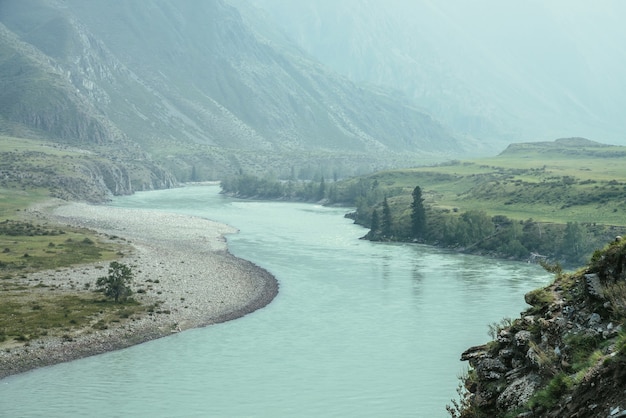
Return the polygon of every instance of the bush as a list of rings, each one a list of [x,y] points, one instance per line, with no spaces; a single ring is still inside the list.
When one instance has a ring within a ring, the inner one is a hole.
[[[626,352],[626,331],[621,331],[618,335],[615,346],[616,347],[616,351],[625,356]]]
[[[619,279],[626,279],[626,240],[616,240],[601,250],[598,250],[594,252],[589,265],[589,271],[597,273],[600,278],[604,280],[608,278]]]
[[[129,286],[133,277],[133,273],[130,267],[124,264],[115,261],[110,263],[108,272],[108,276],[104,276],[97,279],[96,285],[99,291],[103,291],[106,296],[114,298],[115,302],[127,300],[125,299],[132,294],[132,292]]]
[[[529,292],[524,296],[526,302],[534,308],[533,311],[537,312],[541,311],[549,306],[554,300],[554,295],[548,290],[544,288],[540,288]]]
[[[603,289],[603,293],[606,299],[610,302],[610,306],[613,313],[617,318],[622,318],[626,317],[626,282],[620,281],[621,282],[613,283],[608,285]]]
[[[544,389],[537,391],[529,402],[529,406],[533,409],[539,407],[543,407],[549,409],[555,406],[561,396],[571,387],[573,383],[570,377],[561,372],[551,379]]]
[[[589,366],[589,358],[598,347],[602,339],[600,336],[594,334],[580,333],[578,334],[573,334],[566,339],[566,343],[570,348],[571,352],[572,366],[573,370],[576,372]]]

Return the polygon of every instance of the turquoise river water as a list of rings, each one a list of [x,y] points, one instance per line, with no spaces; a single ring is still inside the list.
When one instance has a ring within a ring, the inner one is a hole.
[[[230,224],[241,231],[228,237],[230,252],[268,269],[280,282],[279,295],[269,306],[236,320],[204,328],[191,330],[130,348],[41,369],[0,380],[0,417],[442,417],[446,417],[445,405],[455,398],[458,377],[467,366],[459,361],[460,353],[470,346],[488,341],[488,325],[505,317],[517,317],[525,307],[523,294],[551,280],[539,266],[452,253],[422,245],[373,243],[357,239],[367,231],[343,217],[346,209],[299,203],[244,201],[221,196],[217,186],[191,186],[178,189],[140,193],[115,200],[111,205],[130,208],[148,208],[195,215]]]

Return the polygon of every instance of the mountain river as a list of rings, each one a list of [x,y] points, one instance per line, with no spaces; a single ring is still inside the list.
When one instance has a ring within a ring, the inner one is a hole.
[[[0,380],[0,417],[447,417],[445,407],[455,395],[459,377],[467,366],[458,359],[466,348],[488,341],[488,325],[505,317],[517,317],[525,307],[523,294],[552,280],[539,266],[459,254],[417,244],[374,243],[358,239],[368,231],[342,217],[348,209],[298,203],[235,200],[219,194],[219,186],[191,186],[177,189],[139,193],[113,200],[113,206],[171,211],[205,217],[235,226],[240,232],[227,237],[231,253],[260,265],[275,275],[280,284],[279,295],[271,304],[249,315],[233,321],[184,332],[118,351],[48,367]]]

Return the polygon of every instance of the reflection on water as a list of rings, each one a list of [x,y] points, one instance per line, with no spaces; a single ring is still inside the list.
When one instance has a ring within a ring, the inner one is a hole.
[[[445,406],[455,395],[457,377],[464,367],[458,360],[463,349],[487,340],[487,325],[506,316],[515,317],[524,307],[523,294],[550,279],[536,266],[455,254],[419,245],[372,243],[358,239],[365,231],[343,217],[345,210],[304,204],[238,201],[218,195],[216,187],[197,186],[174,190],[142,193],[116,200],[114,205],[176,211],[229,223],[241,231],[228,237],[230,251],[270,270],[280,281],[280,295],[266,308],[232,322],[186,332],[120,351],[51,367],[0,381],[0,416],[93,416],[336,417],[382,417],[446,417]]]

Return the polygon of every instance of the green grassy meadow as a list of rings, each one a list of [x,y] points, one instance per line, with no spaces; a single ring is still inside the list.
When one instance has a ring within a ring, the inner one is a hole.
[[[3,302],[0,306],[0,346],[7,348],[17,343],[30,344],[30,341],[46,336],[60,336],[66,340],[71,340],[73,331],[80,329],[106,329],[111,322],[119,322],[138,314],[145,312],[148,308],[132,300],[124,303],[115,303],[94,292],[70,293],[61,296],[55,293],[53,288],[40,287],[33,289],[28,288],[3,290]]]
[[[119,322],[149,309],[131,300],[122,304],[116,304],[103,298],[102,294],[87,288],[48,286],[25,280],[29,273],[45,270],[55,270],[88,263],[118,259],[121,251],[128,250],[125,242],[102,236],[90,230],[59,225],[34,217],[27,209],[34,205],[43,203],[50,199],[52,192],[45,179],[71,174],[73,162],[80,158],[83,152],[37,140],[0,136],[0,170],[6,173],[0,185],[0,347],[8,349],[16,344],[29,344],[33,339],[44,336],[62,336],[69,340],[74,331],[89,328],[99,329],[106,328],[110,322]],[[68,272],[67,282],[72,280]]]
[[[592,143],[558,142],[513,145],[499,156],[466,161],[456,161],[436,166],[386,171],[366,177],[387,190],[388,194],[401,201],[408,201],[412,189],[418,185],[422,188],[426,202],[436,208],[465,212],[471,210],[481,210],[492,216],[502,215],[519,220],[532,219],[539,222],[563,223],[572,222],[626,226],[626,147],[604,145]]]

